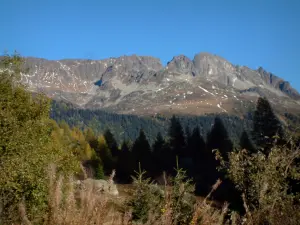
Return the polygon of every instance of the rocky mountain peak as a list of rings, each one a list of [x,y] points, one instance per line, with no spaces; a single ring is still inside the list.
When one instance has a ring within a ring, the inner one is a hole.
[[[204,52],[205,53],[200,53],[195,55],[193,60],[195,68],[201,73],[205,73],[209,75],[217,73],[218,71],[225,70],[230,72],[231,71],[235,70],[235,67],[229,62],[223,58],[219,56]]]
[[[266,96],[282,108],[300,107],[300,95],[289,83],[262,68],[256,70],[243,66],[235,66],[222,57],[207,53],[198,53],[193,60],[184,55],[175,56],[164,68],[159,59],[150,56],[126,55],[116,58],[111,58],[100,60],[69,59],[61,60],[50,60],[34,58],[26,58],[26,68],[29,68],[29,72],[22,75],[22,80],[33,91],[40,90],[53,98],[62,99],[87,108],[101,108],[123,113],[129,113],[146,114],[166,112],[179,112],[191,114],[198,114],[214,112],[239,112],[243,108],[253,103],[258,96]]]
[[[161,62],[160,59],[149,56],[139,56],[134,54],[134,55],[127,56],[125,55],[118,58],[117,57],[116,64],[118,64],[125,65],[134,69],[141,68],[147,68],[150,70],[154,70],[154,71],[162,69],[163,67]]]
[[[257,70],[257,71],[266,82],[272,85],[276,85],[279,81],[280,82],[284,80],[280,78],[271,73],[266,71],[263,67],[259,67]]]
[[[174,56],[171,61],[167,63],[167,67],[166,67],[169,71],[178,73],[189,74],[195,75],[195,71],[193,62],[186,56],[184,55],[177,55],[179,56]]]
[[[274,74],[267,71],[262,67],[259,67],[257,70],[261,77],[266,83],[275,88],[279,90],[293,98],[298,99],[300,99],[300,95],[298,91],[291,87],[290,83],[275,75]]]

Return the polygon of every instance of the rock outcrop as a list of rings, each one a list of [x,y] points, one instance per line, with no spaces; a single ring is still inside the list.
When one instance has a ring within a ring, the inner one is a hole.
[[[92,190],[96,193],[102,194],[117,195],[119,194],[116,184],[115,184],[112,182],[100,179],[99,180],[88,178],[89,179],[82,180],[78,180],[76,183],[77,188],[84,190],[89,189],[87,190]]]

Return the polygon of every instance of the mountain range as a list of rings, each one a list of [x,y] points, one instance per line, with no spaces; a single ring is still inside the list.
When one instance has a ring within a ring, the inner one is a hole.
[[[25,68],[29,69],[22,75],[22,80],[32,92],[42,91],[52,98],[69,102],[81,108],[96,109],[101,109],[123,114],[149,115],[162,114],[201,115],[208,113],[225,113],[241,115],[254,107],[256,99],[260,96],[267,97],[277,112],[282,113],[287,112],[292,113],[300,112],[300,94],[285,80],[267,71],[261,67],[254,69],[243,66],[234,65],[222,57],[208,53],[198,53],[192,60],[183,55],[176,56],[164,66],[158,58],[147,56],[139,56],[135,55],[99,60],[72,59],[56,60],[51,60],[29,57],[25,58]]]

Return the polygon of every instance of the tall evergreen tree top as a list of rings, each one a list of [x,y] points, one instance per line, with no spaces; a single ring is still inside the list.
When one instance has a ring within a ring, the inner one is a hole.
[[[108,146],[111,150],[113,156],[117,156],[118,152],[118,146],[116,140],[110,130],[111,129],[106,129],[105,133],[104,131],[104,136],[107,144]]]
[[[255,153],[256,151],[246,131],[243,131],[243,132],[240,138],[240,147],[241,149],[245,149],[249,152],[251,153]]]
[[[193,129],[190,139],[188,140],[188,144],[187,148],[188,156],[192,157],[195,161],[196,157],[198,157],[205,151],[206,145],[204,140],[200,133],[199,127],[198,126]]]
[[[150,146],[145,134],[143,130],[141,129],[138,137],[134,143],[132,147],[132,154],[135,161],[135,169],[137,172],[139,164],[140,163],[143,169],[147,171],[151,171],[153,166],[152,163],[151,147]]]
[[[183,154],[185,147],[185,138],[184,134],[183,129],[180,122],[178,118],[177,118],[173,115],[170,122],[171,122],[170,125],[168,135],[169,133],[169,142],[171,150],[177,155],[179,155],[179,156]]]
[[[188,124],[185,128],[185,133],[186,143],[188,143],[188,141],[191,137],[191,132],[189,127]]]
[[[157,134],[157,136],[152,148],[153,152],[157,152],[159,150],[164,146],[165,142],[160,132]]]
[[[228,159],[228,153],[232,151],[233,147],[233,144],[229,138],[227,131],[222,121],[219,117],[216,117],[214,123],[210,132],[208,133],[207,138],[207,146],[209,150],[211,150],[218,149],[220,152],[223,158],[226,160]]]
[[[283,138],[283,129],[280,122],[274,113],[269,102],[266,98],[262,98],[260,97],[257,102],[256,111],[254,112],[252,136],[255,143],[259,148],[264,149],[265,153],[266,151],[267,153],[273,144],[275,139],[274,138],[275,136],[279,136],[279,138]]]
[[[134,143],[132,148],[132,152],[137,152],[139,156],[142,152],[150,152],[151,150],[149,143],[143,130],[141,129],[138,137]]]
[[[121,152],[129,152],[129,150],[130,150],[128,145],[126,141],[124,140],[122,143],[121,148]]]

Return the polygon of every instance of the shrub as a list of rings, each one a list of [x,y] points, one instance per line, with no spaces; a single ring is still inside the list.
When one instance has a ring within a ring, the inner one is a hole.
[[[171,185],[168,185],[165,178],[165,187],[160,187],[149,180],[151,179],[144,179],[145,172],[140,170],[135,178],[133,177],[134,182],[133,182],[135,191],[131,200],[127,203],[129,207],[132,207],[132,213],[133,219],[142,222],[151,221],[152,224],[159,222],[157,221],[168,220],[172,224],[188,224],[192,219],[194,211],[194,204],[197,203],[193,194],[194,190],[194,185],[192,185],[192,181],[186,179],[185,171],[181,169],[177,168],[177,174],[172,180]]]
[[[300,151],[298,147],[291,143],[283,146],[273,146],[269,154],[266,155],[261,152],[250,154],[246,149],[231,153],[229,157],[229,165],[222,165],[227,167],[230,178],[233,180],[239,190],[243,192],[244,206],[247,212],[245,218],[248,221],[247,224],[268,224],[272,225],[287,224],[298,224],[300,217],[299,196],[298,196],[290,191],[290,185],[288,181],[291,179],[300,181],[300,167],[299,163]]]

